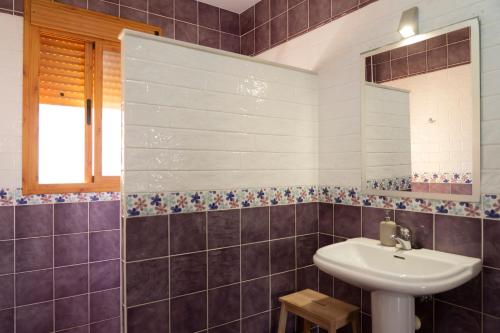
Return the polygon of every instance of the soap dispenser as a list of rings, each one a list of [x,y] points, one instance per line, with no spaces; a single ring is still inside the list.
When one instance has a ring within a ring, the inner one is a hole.
[[[395,241],[392,237],[395,233],[396,231],[396,224],[393,220],[392,222],[390,215],[390,210],[386,211],[386,215],[385,220],[380,222],[380,236],[379,234],[381,244],[385,246],[389,246],[393,247],[397,245]]]

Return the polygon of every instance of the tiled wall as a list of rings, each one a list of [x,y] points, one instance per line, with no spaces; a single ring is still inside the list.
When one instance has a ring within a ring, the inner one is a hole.
[[[470,41],[470,28],[465,28],[448,33],[440,35],[417,43],[381,53],[366,58],[366,81],[380,83],[407,77],[462,65],[469,64],[471,60]]]
[[[307,32],[317,28],[322,25],[354,11],[377,0],[262,0],[242,13],[240,17],[241,49],[241,53],[247,55],[255,55],[265,51],[275,46]]]
[[[312,257],[318,246],[318,203],[303,204],[169,215],[126,219],[126,254],[124,258],[126,274],[125,281],[128,333],[145,332],[240,332],[257,333],[276,332],[279,313],[278,297],[298,289],[309,288],[317,289],[319,271],[313,266]],[[288,330],[293,331],[295,324],[290,316]]]
[[[122,41],[125,57],[123,69],[124,103],[124,192],[132,194],[148,192],[206,191],[218,189],[235,189],[265,186],[283,186],[315,184],[317,180],[317,160],[318,152],[317,129],[317,76],[313,73],[259,62],[240,56],[234,56],[187,47],[165,38],[131,33],[126,35]]]
[[[365,64],[360,59],[360,53],[399,41],[401,37],[396,30],[402,11],[412,6],[418,6],[420,11],[420,32],[432,31],[475,16],[479,16],[481,35],[481,147],[482,151],[481,168],[481,193],[498,193],[500,188],[500,115],[498,108],[500,93],[497,88],[500,84],[500,59],[497,55],[500,49],[500,22],[496,15],[500,10],[500,2],[493,0],[463,0],[458,4],[452,0],[435,1],[431,0],[415,0],[410,2],[395,0],[381,0],[374,3],[311,32],[259,55],[260,58],[314,70],[320,74],[320,152],[319,163],[320,167],[319,184],[360,187],[361,174],[360,131],[361,104],[360,100],[361,82],[360,73]]]
[[[11,333],[86,332],[90,333],[111,332],[120,333],[120,217],[118,200],[105,202],[90,202],[32,205],[0,206],[0,333]]]
[[[64,3],[78,7],[114,16],[154,25],[161,27],[166,37],[223,50],[240,53],[239,20],[239,14],[193,0],[118,0],[55,0],[59,2]],[[23,0],[0,0],[0,12],[18,15],[23,15]]]
[[[416,314],[422,319],[422,328],[417,332],[428,333],[463,332],[472,333],[492,333],[500,331],[500,247],[498,241],[500,234],[500,222],[496,220],[448,216],[395,210],[389,210],[396,223],[407,227],[412,231],[416,248],[425,248],[483,259],[483,269],[480,275],[464,285],[450,291],[436,295],[430,300],[416,299]],[[385,209],[334,204],[319,203],[319,247],[339,242],[359,236],[378,239],[379,222],[387,215]],[[361,306],[363,333],[371,332],[371,321],[370,296],[367,292],[320,272],[319,277],[319,287],[320,291],[334,296],[345,301]]]

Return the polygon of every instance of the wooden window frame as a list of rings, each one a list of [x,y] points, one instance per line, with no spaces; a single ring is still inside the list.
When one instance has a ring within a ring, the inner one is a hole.
[[[120,176],[102,176],[102,110],[103,102],[102,98],[103,90],[102,52],[105,45],[115,48],[120,48],[119,34],[124,28],[157,35],[161,34],[161,28],[111,16],[45,0],[24,0],[24,24],[23,99],[22,188],[23,194],[42,194],[80,192],[103,192],[120,191]],[[85,42],[86,46],[85,73],[94,73],[94,78],[85,77],[85,99],[92,98],[94,124],[86,124],[85,131],[85,182],[76,184],[40,184],[38,180],[38,149],[39,131],[38,127],[39,113],[38,96],[39,86],[38,77],[40,45],[40,33],[47,34],[54,34],[71,35]],[[95,65],[95,70],[88,70],[87,66]],[[97,56],[92,59],[94,53],[102,56]]]

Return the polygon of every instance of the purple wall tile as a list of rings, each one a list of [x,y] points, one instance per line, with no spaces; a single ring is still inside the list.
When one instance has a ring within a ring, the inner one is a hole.
[[[231,323],[216,327],[208,330],[209,333],[240,333],[241,325],[240,321],[236,321]]]
[[[89,242],[87,233],[80,234],[76,234],[57,236],[54,237],[54,264],[56,267],[61,266],[78,264],[88,262],[89,258],[88,254],[89,250]]]
[[[408,63],[407,58],[401,58],[391,61],[391,71],[392,79],[394,79],[408,76]]]
[[[1,332],[10,333],[14,333],[14,309],[7,309],[9,310],[4,310],[0,311],[0,330]]]
[[[55,301],[55,329],[60,330],[68,328],[80,326],[88,323],[88,316],[89,302],[88,295],[79,296],[61,299]]]
[[[14,241],[0,241],[0,274],[4,274],[13,273],[14,271]]]
[[[408,57],[409,75],[420,74],[418,73],[423,73],[426,71],[427,65],[426,53],[417,53],[419,54],[415,54]],[[426,184],[427,186],[428,188],[428,184]]]
[[[53,312],[54,314],[53,302],[42,303],[28,306],[18,307],[16,310],[16,333],[50,332],[52,332],[54,328],[53,323]]]
[[[379,64],[381,63],[390,61],[390,51],[384,51],[386,52],[379,53],[373,56],[373,64]]]
[[[11,239],[15,238],[14,237],[14,207],[0,207],[0,240]]]
[[[295,7],[291,8],[288,12],[288,32],[289,36],[293,36],[300,33],[304,31],[308,28],[308,1],[305,1]]]
[[[331,0],[318,0],[314,1],[309,1],[309,27],[313,27],[321,23],[322,23],[331,18]]]
[[[198,40],[197,35],[197,27],[196,25],[183,22],[179,21],[176,20],[174,24],[175,24],[175,39],[178,40],[190,43],[197,44]]]
[[[483,270],[483,284],[484,282],[483,291],[483,309],[484,313],[498,317],[500,317],[500,270],[488,268],[484,267]]]
[[[269,274],[269,242],[263,242],[265,243],[260,243],[245,245],[241,246],[241,276],[242,280],[246,280],[261,277]]]
[[[296,242],[297,266],[298,267],[302,267],[313,264],[313,257],[318,247],[318,238],[316,234],[312,234],[314,235],[309,235],[305,236],[297,237]]]
[[[143,23],[147,23],[147,13],[142,11],[137,10],[132,8],[121,6],[120,7],[120,18],[122,18],[139,22]]]
[[[144,11],[148,10],[147,9],[147,0],[120,0],[120,5],[130,7]]]
[[[271,257],[271,272],[272,274],[285,271],[295,269],[295,238],[286,238],[288,239],[283,239],[271,241],[270,245]]]
[[[449,183],[430,183],[429,186],[429,192],[434,193],[450,194],[451,192],[451,187]]]
[[[427,59],[428,69],[429,71],[444,68],[447,66],[447,48],[445,47],[439,47],[441,48],[436,48],[428,51],[427,54]]]
[[[197,23],[197,2],[193,0],[175,0],[174,10],[175,8],[175,19],[195,24]]]
[[[148,7],[148,12],[172,18],[174,16],[173,11],[174,5],[173,7],[174,0],[150,0],[148,1],[149,9]]]
[[[259,207],[257,208],[250,208],[241,210],[241,244],[261,241],[269,240],[269,207]]]
[[[493,267],[500,268],[500,241],[499,243],[500,235],[500,221],[494,220],[490,220],[486,219],[483,221],[484,227],[484,242],[483,246],[484,250],[484,265]]]
[[[247,55],[249,56],[254,54],[255,50],[255,32],[253,31],[246,34],[241,37],[241,52],[243,55]]]
[[[91,292],[103,290],[120,287],[120,260],[110,260],[101,262],[91,263],[89,269],[89,286]]]
[[[447,41],[446,33],[429,39],[427,41],[427,49],[430,50],[441,47],[446,45]]]
[[[273,46],[282,42],[286,41],[287,37],[287,26],[288,24],[287,15],[286,13],[272,19],[270,27],[271,31],[271,46]]]
[[[53,299],[53,272],[52,268],[47,270],[43,270],[24,273],[16,274],[16,304],[17,306],[46,301]]]
[[[168,301],[159,302],[132,308],[127,310],[127,332],[130,333],[157,332],[168,332],[169,322],[169,305]]]
[[[260,332],[264,333],[268,333],[269,331],[269,312],[265,312],[265,313],[250,317],[243,319],[241,323],[241,332],[244,333]]]
[[[172,255],[203,250],[206,250],[206,223],[207,217],[206,213],[189,213],[185,214],[170,215],[170,250]]]
[[[15,206],[15,228],[16,238],[20,238],[44,236],[48,236],[53,234],[52,226],[53,218],[53,205],[29,205],[25,206]]]
[[[358,4],[358,0],[332,0],[332,16],[335,17],[340,16],[357,8]]]
[[[257,27],[270,20],[270,0],[260,0],[255,6],[255,26]]]
[[[209,327],[220,325],[237,319],[240,317],[240,286],[237,284],[208,291],[208,323]],[[223,306],[224,310],[222,312],[220,306]]]
[[[391,79],[391,73],[390,62],[383,62],[385,63],[376,64],[374,68],[374,72],[375,82],[380,82],[387,81]]]
[[[219,8],[214,6],[209,5],[202,2],[198,2],[198,15],[199,25],[205,27],[216,30],[219,30]]]
[[[456,332],[479,333],[481,332],[481,316],[479,313],[475,312],[448,304],[437,301],[435,303],[435,313],[436,321],[435,332]]]
[[[401,47],[391,50],[390,51],[390,56],[391,60],[392,60],[409,56],[408,55],[408,47],[407,46]]]
[[[328,234],[333,235],[333,204],[323,203],[319,203],[318,206],[319,232]]]
[[[174,38],[174,23],[173,19],[168,18],[148,13],[148,20],[149,24],[150,24],[158,26],[162,29],[162,36],[165,37],[170,38]]]
[[[441,251],[480,258],[481,256],[481,220],[479,219],[468,218],[440,215],[436,215],[435,220],[435,249]]]
[[[259,53],[269,49],[270,45],[270,23],[266,23],[255,29],[255,53]]]
[[[264,278],[256,279],[242,283],[241,288],[242,296],[241,294],[242,302],[242,316],[245,317],[249,316],[269,310],[270,306],[269,302],[270,298],[270,280],[268,276]]]
[[[89,281],[88,272],[89,269],[88,264],[84,264],[80,265],[72,266],[58,268],[54,269],[54,280],[55,298],[59,298],[83,294],[88,292],[88,285]]]
[[[116,229],[120,228],[120,201],[109,201],[107,202],[91,202],[89,205],[89,215],[90,231],[109,230]]]
[[[449,44],[469,39],[470,39],[470,28],[468,27],[458,30],[454,31],[447,34],[447,39]]]
[[[498,318],[492,317],[485,315],[483,315],[483,333],[495,333],[500,331],[500,319]]]
[[[235,13],[222,9],[220,11],[220,23],[221,31],[235,35],[239,35],[239,29],[240,31],[239,24],[239,15]]]
[[[293,272],[289,272],[273,275],[271,277],[271,307],[275,308],[280,306],[279,297],[287,295],[295,291],[295,272],[291,271]]]
[[[55,2],[63,3],[66,4],[81,8],[86,8],[86,1],[84,0],[56,0]]]
[[[255,27],[255,8],[252,6],[240,14],[240,35],[243,35],[248,32],[254,29]]]
[[[389,216],[392,221],[394,221],[394,210],[387,210],[379,208],[363,207],[362,210],[362,236],[365,237],[378,240],[380,238],[379,236],[380,222],[384,221],[386,216]]]
[[[222,50],[236,53],[240,53],[240,37],[235,35],[224,33],[221,32],[221,48]]]
[[[411,230],[412,236],[412,245],[416,248],[422,248],[433,249],[433,215],[431,214],[403,211],[397,210],[395,216],[395,222],[399,225],[403,226]]]
[[[128,261],[145,259],[168,256],[168,226],[169,216],[148,216],[150,217],[130,218],[126,219],[127,228],[126,239],[126,256]]]
[[[12,274],[10,275],[4,275],[0,276],[0,310],[1,310],[14,307],[14,275]]]
[[[437,298],[443,301],[465,307],[478,311],[481,311],[482,303],[481,295],[482,285],[482,277],[480,273],[478,276],[462,285],[458,287],[443,293],[436,295]]]
[[[206,328],[207,316],[207,292],[202,292],[200,293],[192,294],[187,296],[179,297],[171,300],[171,331],[173,332],[186,333],[199,331]]]
[[[199,27],[199,45],[205,46],[217,49],[220,49],[220,32],[215,30],[208,29],[201,27]]]
[[[98,232],[90,233],[89,240],[89,252],[90,254],[89,261],[96,261],[120,258],[120,244],[119,240],[120,236],[120,231],[102,231]]]
[[[472,184],[451,184],[451,194],[470,195],[472,195]]]
[[[361,289],[341,280],[334,278],[334,297],[354,305],[359,306],[361,305]]]
[[[170,261],[171,265],[170,267],[171,273],[170,272],[171,284],[170,289],[172,297],[195,292],[206,289],[206,278],[207,274],[206,259],[206,253],[196,253],[171,257]]]
[[[449,66],[462,64],[471,62],[470,51],[470,40],[460,42],[453,44],[448,45],[448,64]]]
[[[119,5],[105,1],[101,0],[88,0],[88,8],[89,10],[98,12],[116,17],[119,16]]]
[[[214,288],[220,286],[239,282],[240,278],[240,246],[236,247],[228,248],[218,250],[208,251],[208,288]]]
[[[16,271],[19,272],[34,270],[52,267],[53,263],[52,253],[53,249],[53,237],[39,237],[41,238],[36,238],[16,240],[15,245],[15,251]]]
[[[240,239],[240,211],[235,209],[235,210],[218,211],[214,212],[208,212],[207,222],[208,224],[208,248],[215,248],[235,245],[239,245]]]
[[[287,0],[270,0],[270,4],[271,18],[273,18],[283,13],[287,10]]]
[[[307,203],[303,204],[296,205],[296,234],[300,235],[318,232],[318,203]]]
[[[126,282],[127,304],[129,306],[137,305],[156,301],[168,298],[169,282],[169,259],[164,259],[150,260],[133,263],[127,263],[127,277]],[[197,277],[191,277],[192,279]]]
[[[361,234],[361,207],[354,206],[340,205],[334,205],[334,231],[336,236],[346,237],[350,238],[355,237],[359,237]]]
[[[294,236],[295,232],[295,205],[283,205],[279,206],[270,206],[270,235],[271,239],[289,237]]]
[[[90,294],[90,321],[95,322],[117,317],[120,315],[120,288],[114,289],[93,293]]]
[[[297,290],[301,290],[309,288],[310,289],[314,290],[318,290],[318,269],[314,266],[310,266],[308,267],[302,268],[297,270]]]
[[[58,204],[54,205],[54,234],[66,234],[73,233],[84,232],[88,231],[89,220],[88,219],[88,214],[89,208],[88,203],[72,203],[70,204]]]
[[[90,325],[90,333],[120,333],[120,319],[118,318],[108,320],[97,323],[94,323]]]

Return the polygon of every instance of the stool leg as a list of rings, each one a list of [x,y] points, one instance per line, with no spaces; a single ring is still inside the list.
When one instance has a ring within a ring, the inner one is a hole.
[[[335,333],[337,332],[336,328],[336,324],[335,323],[331,323],[329,329],[328,328],[328,333]],[[353,333],[355,333],[354,331]]]
[[[360,322],[360,314],[361,313],[357,312],[353,315],[351,324],[352,326],[352,333],[361,333]]]
[[[306,333],[310,333],[311,331],[311,322],[307,321],[309,320],[304,319],[304,325],[303,332]]]
[[[279,333],[285,333],[286,329],[287,315],[287,310],[285,305],[283,303],[281,306],[279,323],[278,332]]]

